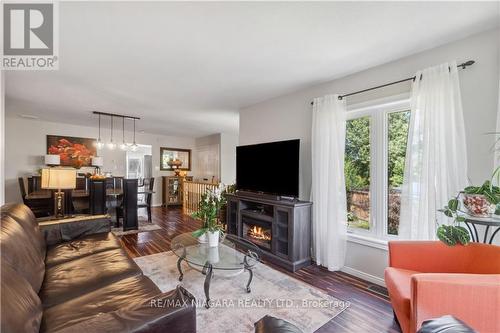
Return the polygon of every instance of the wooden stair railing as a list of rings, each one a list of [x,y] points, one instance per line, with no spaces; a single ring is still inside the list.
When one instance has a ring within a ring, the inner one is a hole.
[[[201,200],[201,196],[205,193],[207,189],[213,190],[220,185],[217,183],[212,183],[192,181],[183,181],[183,213],[189,215],[193,213],[198,210],[199,203]]]

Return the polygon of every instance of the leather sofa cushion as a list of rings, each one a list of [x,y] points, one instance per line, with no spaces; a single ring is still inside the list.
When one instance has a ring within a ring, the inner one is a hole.
[[[7,204],[1,207],[1,216],[10,216],[19,223],[25,232],[28,236],[31,242],[39,251],[42,258],[45,258],[46,244],[43,235],[40,231],[36,218],[32,211],[26,206],[22,204]]]
[[[254,324],[255,328],[255,333],[303,333],[300,329],[294,325],[284,320],[267,315]]]
[[[168,292],[158,295],[153,299],[159,304],[173,304],[173,306],[155,306],[151,299],[144,302],[135,302],[131,301],[130,304],[115,311],[106,313],[99,313],[88,319],[72,326],[68,326],[56,332],[59,333],[70,333],[81,332],[90,333],[113,332],[142,333],[196,333],[196,309],[192,303],[194,299],[191,294],[188,299],[185,295],[187,293],[181,286]]]
[[[462,321],[455,317],[450,315],[446,315],[441,317],[424,321],[421,327],[417,333],[473,333],[477,332],[470,327]]]
[[[404,332],[409,332],[410,322],[410,316],[409,318],[411,303],[411,276],[420,273],[415,271],[390,267],[385,269],[385,280],[388,291],[399,322]]]
[[[129,258],[123,249],[114,249],[97,253],[47,268],[44,282],[39,295],[43,303],[44,307],[50,307],[67,301],[98,289],[125,278],[143,274],[135,262]]]
[[[59,220],[49,220],[40,222],[39,225],[47,245],[50,246],[73,240],[78,238],[82,238],[89,235],[101,233],[106,233],[111,231],[111,220],[109,215],[87,215],[85,216],[76,216],[76,217]]]
[[[75,239],[75,240],[55,245],[48,248],[45,262],[47,267],[49,267],[97,253],[113,249],[117,249],[121,248],[119,240],[111,233],[99,233]]]
[[[0,332],[22,332],[27,333],[38,332],[42,318],[42,307],[41,302],[38,296],[34,291],[28,281],[13,269],[9,264],[2,260],[1,265],[1,318],[2,316]]]
[[[45,309],[43,318],[41,332],[50,332],[59,330],[89,319],[100,313],[105,313],[112,312],[130,305],[131,301],[136,302],[142,302],[153,298],[161,293],[157,286],[148,278],[142,275],[139,275],[121,280],[81,296],[72,299],[60,304]]]
[[[44,256],[40,252],[39,247],[35,245],[30,236],[21,225],[13,218],[5,214],[1,219],[1,235],[0,239],[2,259],[6,261],[14,269],[29,282],[35,292],[39,291],[44,278],[45,268]]]

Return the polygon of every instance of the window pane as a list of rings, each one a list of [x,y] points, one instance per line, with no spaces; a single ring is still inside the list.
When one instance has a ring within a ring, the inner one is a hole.
[[[370,117],[363,117],[347,121],[346,128],[345,167],[345,175],[347,200],[348,220],[348,225],[352,227],[370,230]]]
[[[388,218],[387,233],[393,235],[398,235],[401,199],[400,201],[401,187],[403,180],[408,131],[410,116],[410,111],[389,113],[388,118],[388,204]]]

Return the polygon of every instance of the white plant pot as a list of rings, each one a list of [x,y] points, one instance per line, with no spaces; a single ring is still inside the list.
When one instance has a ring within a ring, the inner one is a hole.
[[[220,231],[211,232],[209,231],[206,233],[207,235],[209,247],[217,247],[219,243],[220,235]]]

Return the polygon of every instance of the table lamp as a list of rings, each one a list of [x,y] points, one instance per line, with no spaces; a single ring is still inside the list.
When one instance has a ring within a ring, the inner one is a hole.
[[[47,154],[46,156],[45,154],[44,160],[45,164],[49,166],[55,166],[60,165],[60,157],[59,155],[51,154]]]
[[[72,189],[76,188],[76,170],[71,168],[63,168],[55,167],[53,168],[46,168],[42,169],[41,184],[41,189],[47,189],[58,190],[55,194],[54,203],[54,214],[56,218],[64,218],[64,193],[60,190],[67,189]]]

